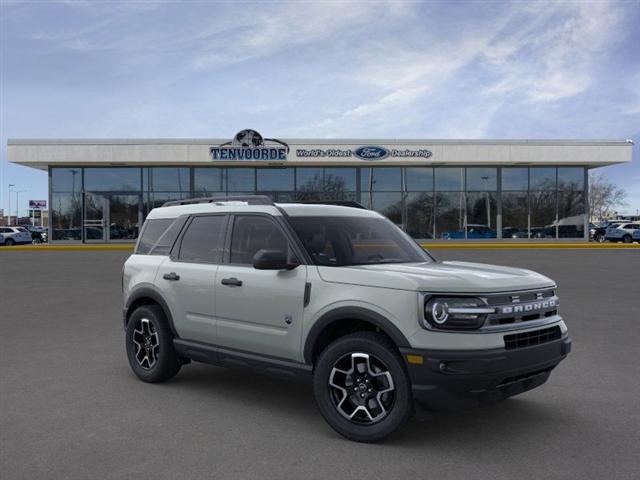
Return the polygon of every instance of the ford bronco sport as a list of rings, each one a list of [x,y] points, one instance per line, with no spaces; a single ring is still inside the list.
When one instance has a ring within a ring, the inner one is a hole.
[[[259,370],[271,374],[312,382],[319,411],[332,428],[349,439],[368,442],[384,439],[410,419],[415,403],[429,410],[449,410],[510,397],[541,385],[571,349],[567,329],[559,313],[554,281],[533,271],[465,262],[437,261],[384,216],[366,209],[324,204],[274,204],[266,196],[241,197],[214,197],[170,202],[149,212],[134,253],[125,263],[123,277],[126,352],[133,372],[146,383],[171,379],[189,361]]]

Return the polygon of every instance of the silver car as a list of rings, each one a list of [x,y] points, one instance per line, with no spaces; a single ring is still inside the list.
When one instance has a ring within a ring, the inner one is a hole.
[[[22,244],[30,244],[32,241],[31,234],[23,227],[15,227],[9,226],[7,227],[0,227],[0,234],[3,238],[5,242],[0,242],[7,246]]]

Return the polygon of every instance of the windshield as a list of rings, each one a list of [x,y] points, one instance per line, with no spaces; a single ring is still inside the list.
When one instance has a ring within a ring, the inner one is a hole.
[[[387,219],[371,217],[294,217],[288,219],[316,265],[333,266],[370,265],[389,263],[409,263],[430,261],[434,260],[426,252],[397,227]]]

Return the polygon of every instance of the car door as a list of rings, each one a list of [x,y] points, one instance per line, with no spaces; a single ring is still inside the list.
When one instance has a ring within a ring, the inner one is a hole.
[[[159,267],[155,284],[162,290],[162,294],[171,310],[174,326],[180,338],[212,344],[216,344],[215,295],[215,279],[217,270],[222,257],[226,228],[229,219],[228,215],[194,215],[187,222],[179,239],[173,247],[171,254]]]
[[[225,254],[225,262],[219,266],[216,276],[216,314],[219,346],[299,361],[301,357],[300,348],[307,267],[302,265],[290,270],[258,270],[253,267],[253,256],[261,249],[281,250],[296,255],[292,239],[279,222],[269,215],[245,214],[234,216],[230,228],[230,235],[227,241],[228,248]]]

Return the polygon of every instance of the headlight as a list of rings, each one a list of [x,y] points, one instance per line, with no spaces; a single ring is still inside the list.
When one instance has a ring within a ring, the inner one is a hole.
[[[431,297],[426,301],[424,309],[424,320],[423,327],[430,329],[434,328],[441,329],[476,329],[483,325],[488,314],[495,312],[495,308],[489,307],[480,298],[470,297]]]

